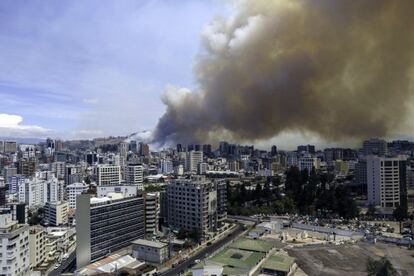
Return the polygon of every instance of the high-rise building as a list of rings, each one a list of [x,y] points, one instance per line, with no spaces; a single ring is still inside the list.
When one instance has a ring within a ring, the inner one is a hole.
[[[219,225],[219,217],[221,222],[226,215],[226,206],[222,205],[227,200],[224,200],[225,194],[220,192],[218,197],[218,183],[207,180],[204,176],[191,176],[191,179],[174,179],[167,187],[167,220],[170,227],[176,227],[192,231],[196,231],[202,238],[210,232],[215,231]],[[223,187],[220,182],[220,190],[221,192]]]
[[[103,198],[92,198],[87,194],[78,195],[77,201],[76,216],[76,231],[77,239],[76,260],[78,269],[86,265],[103,257],[112,252],[127,246],[134,240],[144,237],[145,233],[144,206],[144,199],[140,197],[125,198],[118,194],[114,194],[109,197]]]
[[[149,156],[150,151],[149,150],[149,145],[144,143],[140,142],[138,146],[139,147],[138,154],[141,156],[147,156],[145,157]]]
[[[88,191],[89,185],[86,184],[81,182],[77,182],[79,183],[74,183],[67,186],[66,187],[66,191],[68,199],[69,204],[69,208],[74,209],[76,209],[76,197],[84,192]]]
[[[204,144],[202,147],[203,155],[209,157],[212,155],[212,146],[209,144]]]
[[[143,190],[143,166],[139,164],[130,164],[125,167],[125,179],[127,184],[130,185],[136,185],[139,190]]]
[[[0,217],[0,240],[1,244],[0,251],[1,256],[0,259],[1,275],[11,275],[22,276],[29,275],[30,260],[29,249],[29,226],[20,224],[16,221],[13,221],[10,214],[2,214]]]
[[[161,160],[160,161],[160,170],[159,168],[160,173],[164,174],[168,174],[173,173],[174,169],[173,168],[173,164],[171,160],[167,159],[163,159]]]
[[[0,206],[2,206],[6,205],[7,201],[6,198],[7,187],[5,186],[0,186]]]
[[[144,196],[145,202],[145,227],[146,237],[150,237],[157,233],[158,229],[158,225],[160,209],[159,198],[159,194],[153,193],[149,193]]]
[[[74,183],[82,182],[84,177],[83,170],[82,166],[78,165],[75,165],[67,164],[65,168],[64,177],[66,186]]]
[[[277,146],[275,145],[274,144],[271,148],[271,156],[276,156],[277,154]]]
[[[35,158],[30,158],[28,159],[24,158],[19,161],[19,174],[20,174],[26,177],[29,177],[34,175],[36,171],[37,167],[37,162]]]
[[[388,151],[387,146],[387,142],[384,140],[376,138],[371,138],[373,139],[365,140],[363,143],[363,151],[364,155],[373,155],[384,156],[386,155]]]
[[[7,153],[16,153],[17,151],[17,143],[13,141],[4,141],[4,152]]]
[[[97,184],[99,185],[106,186],[115,185],[119,185],[121,181],[121,173],[120,166],[108,165],[99,165],[97,168]]]
[[[365,187],[366,187],[367,183],[367,161],[364,159],[360,158],[356,164],[355,163],[355,167],[354,174],[355,184]]]
[[[30,264],[30,268],[34,268],[39,265],[45,260],[47,255],[46,246],[46,232],[43,227],[39,226],[34,226],[30,228],[29,237],[29,242]]]
[[[197,173],[198,164],[202,162],[203,162],[203,152],[199,151],[191,151],[187,153],[186,162],[187,171],[194,173]]]
[[[59,226],[64,225],[68,223],[68,202],[63,201],[60,201],[56,202],[46,202],[45,206],[44,207],[44,221],[47,225],[52,226]]]
[[[389,157],[382,157],[370,155],[366,158],[367,174],[368,203],[385,208],[392,209],[397,207],[400,205],[406,206],[407,202],[407,189],[406,162],[406,158],[402,156],[393,158]]]
[[[47,202],[52,202],[61,201],[63,198],[63,181],[59,181],[53,176],[46,179],[39,175],[37,175],[30,179],[25,179],[19,186],[18,196],[19,202],[25,202],[30,208],[36,206],[43,206]]]

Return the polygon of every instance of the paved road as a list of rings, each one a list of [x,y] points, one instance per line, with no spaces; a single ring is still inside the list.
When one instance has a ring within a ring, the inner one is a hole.
[[[161,274],[163,276],[175,276],[181,274],[179,273],[185,271],[188,269],[193,265],[195,260],[198,259],[203,259],[230,241],[236,238],[239,234],[243,232],[243,226],[239,224],[238,223],[234,231],[227,236],[217,242],[212,244],[213,245],[208,246],[185,261],[173,268]]]
[[[62,274],[67,268],[73,266],[74,262],[75,264],[76,253],[76,249],[69,254],[68,260],[67,258],[64,262],[63,260],[62,264],[56,269],[51,268],[53,269],[48,273],[48,276],[58,276]]]

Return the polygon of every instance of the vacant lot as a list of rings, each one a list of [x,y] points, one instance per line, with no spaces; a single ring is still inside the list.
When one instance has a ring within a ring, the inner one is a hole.
[[[414,259],[411,255],[412,251],[394,245],[378,243],[376,245],[363,242],[353,245],[342,245],[338,246],[332,245],[318,245],[299,248],[287,249],[290,255],[296,258],[297,264],[309,275],[366,275],[366,265],[369,257],[378,258],[385,256],[391,261],[395,268],[399,271],[400,275],[412,275],[414,268]]]

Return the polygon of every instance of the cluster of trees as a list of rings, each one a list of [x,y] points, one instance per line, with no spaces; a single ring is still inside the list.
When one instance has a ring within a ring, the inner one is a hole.
[[[321,216],[332,215],[336,215],[348,219],[356,217],[359,215],[359,210],[355,201],[352,197],[350,188],[349,188],[344,185],[331,184],[334,177],[332,174],[325,173],[319,174],[313,169],[309,174],[307,170],[299,171],[298,167],[291,167],[287,172],[286,176],[285,189],[286,195],[292,198],[296,204],[298,213],[303,214],[317,214]]]
[[[291,213],[295,211],[296,207],[292,199],[288,197],[284,197],[277,187],[280,182],[280,178],[268,178],[262,188],[262,183],[257,183],[254,190],[248,189],[244,183],[235,187],[231,187],[229,183],[227,185],[228,210],[229,214],[248,216],[255,214],[287,213]]]
[[[359,215],[359,211],[355,202],[351,196],[351,191],[346,187],[342,185],[336,185],[330,184],[333,179],[333,175],[325,173],[320,175],[313,169],[309,174],[307,170],[301,171],[296,167],[292,167],[287,171],[284,190],[280,188],[280,180],[278,177],[268,178],[263,187],[259,182],[253,190],[248,190],[244,184],[232,188],[228,183],[228,190],[229,214],[245,215],[278,213],[279,214],[294,213],[325,216],[330,215],[337,215],[346,218],[353,218]]]
[[[367,265],[367,271],[369,276],[396,276],[397,272],[390,261],[387,258],[383,257],[379,260],[369,259]]]

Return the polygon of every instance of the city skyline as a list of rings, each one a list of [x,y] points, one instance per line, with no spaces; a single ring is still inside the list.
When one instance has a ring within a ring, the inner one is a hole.
[[[344,6],[340,2],[332,4],[292,1],[292,5],[284,1],[258,1],[253,4],[246,1],[181,1],[178,5],[170,1],[125,1],[117,4],[107,1],[85,5],[75,2],[59,4],[48,2],[26,4],[5,1],[0,4],[2,26],[0,30],[1,48],[0,66],[5,68],[0,75],[0,95],[3,99],[0,114],[0,137],[34,138],[89,139],[99,137],[128,135],[132,133],[146,131],[145,138],[161,146],[176,143],[216,143],[221,140],[242,143],[253,143],[265,148],[275,143],[290,148],[307,142],[318,145],[334,146],[338,145],[357,146],[361,140],[371,137],[390,139],[412,139],[411,106],[410,39],[392,36],[405,29],[399,22],[411,23],[404,12],[404,5],[366,3]],[[298,17],[305,22],[317,22],[322,18],[331,24],[329,28],[308,29],[305,25],[282,24],[278,21],[288,22]],[[342,10],[342,19],[349,23],[344,30],[335,15]],[[387,13],[387,5],[401,15],[397,18]],[[288,40],[291,32],[304,34],[293,41]],[[326,60],[334,60],[332,70],[326,70]],[[373,32],[373,27],[381,23],[382,34]],[[342,52],[336,45],[349,49]],[[391,53],[395,47],[400,47],[400,51]],[[335,36],[338,30],[343,31],[341,36]],[[359,30],[358,36],[354,35],[354,28]],[[366,47],[371,48],[369,52],[361,51]]]

